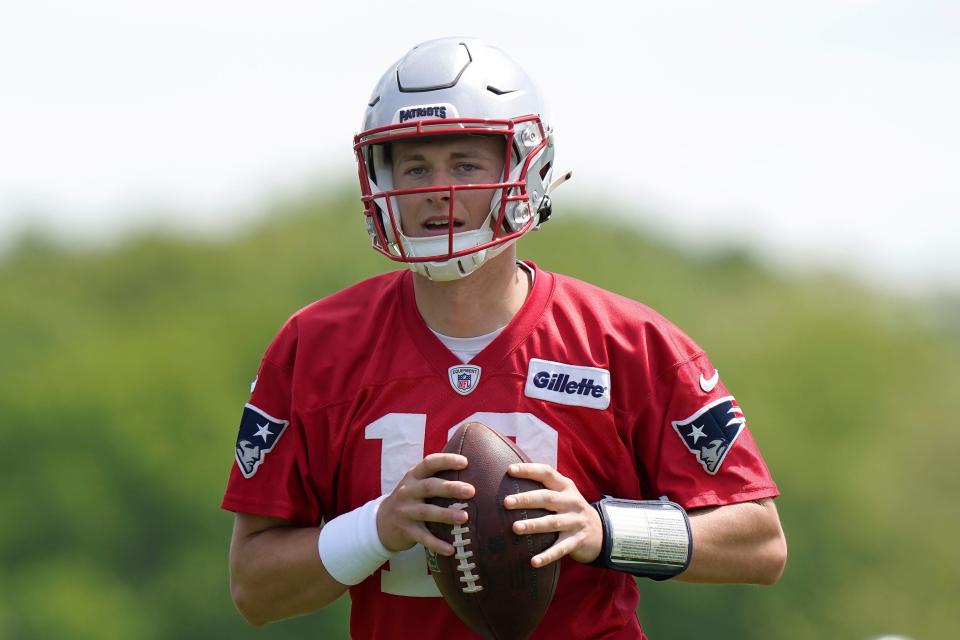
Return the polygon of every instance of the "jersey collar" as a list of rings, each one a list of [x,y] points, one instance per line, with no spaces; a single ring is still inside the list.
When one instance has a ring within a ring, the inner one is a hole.
[[[499,335],[469,363],[488,371],[495,371],[501,366],[505,359],[523,343],[539,322],[553,293],[554,283],[553,274],[539,269],[532,261],[523,261],[535,271],[532,290],[519,310]],[[416,306],[413,285],[413,272],[407,271],[402,277],[399,285],[400,311],[409,336],[432,369],[444,379],[450,367],[464,364],[445,347],[424,322]]]

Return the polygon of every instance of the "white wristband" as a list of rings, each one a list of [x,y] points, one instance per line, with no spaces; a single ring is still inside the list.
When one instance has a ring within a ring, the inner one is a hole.
[[[387,495],[383,495],[350,512],[341,515],[328,522],[321,528],[318,539],[318,549],[320,557],[328,573],[341,584],[352,586],[360,583],[394,555],[382,543],[379,537],[376,518],[379,505]]]

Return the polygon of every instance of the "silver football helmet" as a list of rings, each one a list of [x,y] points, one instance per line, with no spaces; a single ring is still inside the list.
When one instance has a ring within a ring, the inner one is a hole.
[[[354,143],[367,228],[374,249],[435,281],[448,281],[467,276],[522,235],[546,221],[552,210],[548,194],[554,159],[553,133],[546,121],[544,102],[539,91],[523,70],[502,51],[474,38],[443,38],[419,44],[388,69],[375,88],[367,105],[361,132],[355,136]],[[505,164],[500,183],[434,185],[409,189],[395,189],[392,181],[390,143],[422,137],[466,135],[502,136],[506,141]],[[412,237],[403,233],[397,196],[429,192],[448,192],[450,221],[447,234],[429,237]],[[456,192],[471,189],[494,190],[487,219],[479,229],[454,233],[453,217]]]

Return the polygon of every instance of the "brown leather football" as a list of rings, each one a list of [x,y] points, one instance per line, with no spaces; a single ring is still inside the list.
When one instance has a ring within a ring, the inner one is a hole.
[[[433,535],[452,544],[458,552],[450,557],[427,552],[429,569],[444,599],[462,621],[482,637],[499,640],[527,639],[541,621],[553,597],[560,571],[560,561],[535,570],[530,563],[532,557],[551,546],[557,540],[557,534],[515,535],[512,530],[514,521],[539,517],[551,513],[543,510],[504,509],[503,500],[508,495],[543,488],[539,482],[511,477],[506,473],[510,464],[531,460],[511,441],[485,425],[476,422],[463,425],[453,435],[443,452],[463,454],[469,461],[464,470],[439,472],[436,477],[467,482],[475,487],[475,497],[465,500],[433,498],[429,502],[443,506],[458,506],[468,512],[468,521],[462,525],[427,523]]]

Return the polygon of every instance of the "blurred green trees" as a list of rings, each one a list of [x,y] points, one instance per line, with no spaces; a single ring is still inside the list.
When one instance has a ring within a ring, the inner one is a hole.
[[[217,509],[233,456],[236,425],[261,353],[282,322],[300,306],[393,265],[368,249],[356,199],[346,197],[281,205],[258,227],[226,241],[200,241],[162,234],[140,236],[110,250],[76,253],[38,240],[23,243],[0,269],[0,441],[4,446],[0,488],[0,638],[346,638],[346,599],[317,614],[255,630],[243,622],[228,599],[226,557],[232,516]],[[645,302],[678,323],[706,349],[734,391],[784,495],[778,503],[790,544],[790,560],[783,581],[773,589],[644,582],[640,617],[652,638],[808,638],[863,638],[896,631],[919,639],[952,637],[960,622],[953,600],[960,591],[959,512],[960,477],[953,459],[960,448],[960,431],[953,402],[960,388],[960,343],[956,335],[930,329],[913,303],[879,296],[835,277],[789,277],[769,272],[738,252],[691,256],[629,229],[564,212],[521,244],[521,254],[548,269],[567,273]]]

